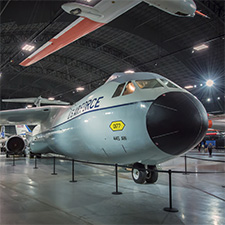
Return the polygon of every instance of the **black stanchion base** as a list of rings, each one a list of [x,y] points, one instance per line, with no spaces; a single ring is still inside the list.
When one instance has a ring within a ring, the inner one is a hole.
[[[72,181],[68,181],[71,182],[77,182],[77,180],[70,180]]]
[[[178,212],[178,209],[174,208],[165,207],[164,210],[164,211],[171,212]]]
[[[117,195],[121,195],[123,193],[121,192],[112,192],[112,194]]]
[[[33,169],[38,169],[38,167],[33,167]]]
[[[51,175],[57,175],[57,173],[51,173]]]
[[[225,188],[225,186],[222,186],[222,188]]]

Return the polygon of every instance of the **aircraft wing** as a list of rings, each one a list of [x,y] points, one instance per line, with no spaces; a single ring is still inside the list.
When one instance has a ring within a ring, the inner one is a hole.
[[[23,66],[28,66],[40,60],[53,53],[69,44],[91,32],[104,25],[104,23],[96,22],[87,18],[84,18],[80,17],[68,26],[58,34],[46,43],[32,54],[19,64]]]
[[[22,124],[35,125],[46,122],[50,121],[52,117],[53,116],[68,108],[67,106],[47,106],[45,107],[37,107],[25,109],[16,109],[10,110],[0,111],[0,124],[3,125],[18,125]]]

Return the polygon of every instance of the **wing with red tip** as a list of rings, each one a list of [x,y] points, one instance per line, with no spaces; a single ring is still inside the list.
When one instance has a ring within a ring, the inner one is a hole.
[[[68,26],[58,34],[46,43],[32,54],[19,64],[23,66],[28,66],[40,60],[53,53],[67,45],[75,41],[93,31],[104,25],[104,23],[102,23],[96,22],[87,18],[83,18],[81,17],[75,21]]]

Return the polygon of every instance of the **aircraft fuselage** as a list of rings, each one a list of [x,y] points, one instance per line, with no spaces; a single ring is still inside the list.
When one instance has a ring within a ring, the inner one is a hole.
[[[196,98],[185,90],[179,87],[162,76],[152,73],[140,73],[130,74],[116,73],[102,86],[72,106],[67,108],[59,115],[52,119],[51,125],[43,123],[38,129],[41,130],[37,134],[33,136],[30,146],[33,153],[41,153],[52,152],[69,156],[75,159],[90,161],[125,164],[139,162],[146,164],[155,165],[172,158],[190,149],[194,146],[203,138],[207,128],[207,115],[204,108]],[[181,139],[176,141],[176,138]]]

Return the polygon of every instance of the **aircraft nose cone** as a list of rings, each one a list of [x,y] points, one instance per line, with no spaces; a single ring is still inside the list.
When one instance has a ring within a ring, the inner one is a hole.
[[[177,155],[182,153],[190,149],[195,146],[201,141],[205,134],[208,128],[208,119],[207,114],[203,106],[197,98],[192,95],[188,93],[180,92],[171,92],[162,95],[155,100],[150,107],[147,113],[146,122],[147,130],[151,139],[156,146],[163,151],[169,154],[173,155]]]

